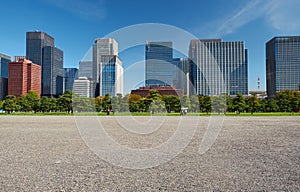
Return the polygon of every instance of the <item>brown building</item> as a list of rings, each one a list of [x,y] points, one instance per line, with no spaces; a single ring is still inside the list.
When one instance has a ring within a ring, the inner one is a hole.
[[[182,89],[176,89],[176,87],[172,86],[143,86],[138,89],[134,90],[131,91],[131,94],[136,94],[141,96],[142,97],[146,97],[149,93],[150,90],[158,90],[158,93],[163,96],[166,95],[170,95],[179,96],[179,97],[183,96],[184,92],[184,90]]]
[[[41,90],[41,66],[33,63],[29,60],[27,60],[21,57],[16,57],[15,61],[14,62],[10,62],[8,66],[8,94],[10,95],[14,95],[17,97],[21,95],[26,95],[31,89],[31,91],[35,91],[38,95],[40,98]]]

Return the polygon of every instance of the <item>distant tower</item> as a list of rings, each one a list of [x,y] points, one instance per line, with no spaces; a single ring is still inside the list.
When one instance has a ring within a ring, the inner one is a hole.
[[[258,86],[258,90],[260,90],[260,77],[258,75],[258,80],[257,84]]]

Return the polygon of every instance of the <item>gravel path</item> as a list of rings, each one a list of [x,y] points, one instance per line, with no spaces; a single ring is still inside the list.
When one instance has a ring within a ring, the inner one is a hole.
[[[45,116],[41,117],[25,116],[0,116],[0,191],[300,191],[300,117],[226,117],[219,135],[210,149],[202,155],[198,153],[199,146],[209,121],[209,117],[201,117],[196,133],[187,147],[177,156],[169,162],[148,169],[131,169],[115,166],[101,159],[90,150],[82,139],[76,126],[75,117],[65,117]],[[142,148],[150,148],[166,142],[175,130],[179,117],[167,117],[160,130],[157,130],[150,134],[139,135],[123,130],[114,117],[99,117],[100,122],[107,126],[107,133],[113,137],[121,144],[129,147]],[[122,117],[125,122],[132,123],[132,119],[128,117]],[[183,117],[193,121],[198,117]],[[134,117],[140,121],[144,121],[143,117]],[[154,117],[158,119],[165,117]]]

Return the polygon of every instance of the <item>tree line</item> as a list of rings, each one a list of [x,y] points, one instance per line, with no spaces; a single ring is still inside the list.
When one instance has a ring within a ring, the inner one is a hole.
[[[22,112],[62,112],[73,113],[73,111],[84,112],[89,112],[93,111],[98,112],[108,111],[117,112],[149,112],[153,113],[164,112],[170,113],[172,112],[179,113],[184,108],[191,112],[211,113],[212,112],[221,113],[234,112],[238,113],[243,112],[253,113],[258,112],[299,112],[300,108],[300,92],[285,90],[287,91],[278,92],[274,98],[268,99],[259,99],[256,95],[244,97],[240,93],[233,97],[225,94],[220,96],[200,96],[202,95],[184,96],[180,97],[172,95],[167,95],[161,96],[157,90],[150,90],[149,94],[144,98],[139,95],[133,94],[128,94],[124,96],[120,94],[112,97],[108,94],[94,98],[83,98],[69,90],[67,90],[59,98],[38,97],[37,93],[29,90],[28,94],[19,96],[18,98],[12,95],[8,95],[3,101],[0,101],[0,109],[1,109],[8,113],[19,111]]]

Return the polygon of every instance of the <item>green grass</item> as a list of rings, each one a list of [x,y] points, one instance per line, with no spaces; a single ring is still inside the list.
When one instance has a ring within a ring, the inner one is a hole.
[[[70,114],[72,113],[60,112],[48,112],[44,113],[38,112],[39,113],[29,112],[15,112],[10,114],[4,113],[0,113],[0,115],[5,116],[96,116],[94,115],[101,116],[107,116],[106,112],[98,113],[88,112],[78,113]],[[230,112],[226,113],[226,116],[300,116],[300,113],[282,112],[259,112],[251,114],[252,113],[243,113],[237,114]],[[121,113],[110,113],[110,116],[180,116],[180,113],[157,113],[151,114],[148,112],[132,112],[134,113],[127,112],[123,112]],[[187,116],[205,116],[218,115],[220,114],[214,113],[187,113]]]

